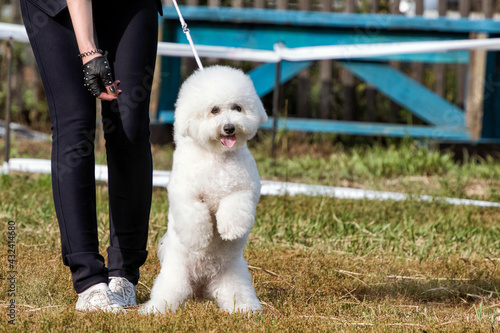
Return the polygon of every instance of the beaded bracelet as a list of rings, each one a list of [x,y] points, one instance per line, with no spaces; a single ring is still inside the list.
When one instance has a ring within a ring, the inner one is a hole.
[[[94,49],[96,50],[92,50],[88,51],[78,54],[78,58],[81,59],[87,56],[88,56],[99,53],[100,55],[104,54],[104,52],[100,49]]]

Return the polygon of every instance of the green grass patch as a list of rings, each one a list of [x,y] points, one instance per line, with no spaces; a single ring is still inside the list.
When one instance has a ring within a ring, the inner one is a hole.
[[[133,308],[124,315],[99,313],[84,314],[74,311],[77,296],[73,290],[69,270],[61,263],[58,227],[53,206],[50,175],[14,174],[0,177],[0,215],[2,223],[0,280],[0,331],[25,332],[84,331],[107,332],[161,332],[165,331],[234,332],[336,332],[475,332],[498,331],[500,242],[500,209],[449,205],[442,202],[343,200],[332,198],[300,196],[262,197],[257,209],[256,220],[244,253],[250,268],[257,294],[263,305],[263,314],[248,317],[241,314],[230,315],[220,312],[213,303],[189,301],[183,310],[162,316],[142,316]],[[458,164],[450,152],[439,152],[410,142],[381,145],[348,147],[322,142],[286,143],[281,139],[277,157],[272,160],[268,155],[268,142],[265,138],[251,146],[262,178],[328,185],[399,191],[415,194],[427,194],[499,201],[500,163],[494,159],[471,158]],[[138,302],[147,301],[154,280],[160,269],[155,252],[158,240],[166,232],[168,202],[166,189],[156,188],[153,193],[148,248],[151,253],[141,271]],[[16,222],[16,325],[10,325],[7,320],[9,302],[8,221]],[[105,183],[97,185],[97,211],[101,249],[104,256],[108,240],[108,191]],[[50,150],[46,144],[16,144],[15,156],[49,158]],[[153,147],[155,169],[169,169],[172,162],[172,146]],[[104,151],[98,150],[97,161],[105,163]]]

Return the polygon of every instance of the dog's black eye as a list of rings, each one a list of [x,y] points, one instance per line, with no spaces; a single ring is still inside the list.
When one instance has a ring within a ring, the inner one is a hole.
[[[242,111],[242,108],[238,105],[233,105],[232,110],[234,110],[240,112]]]
[[[213,107],[211,111],[212,114],[216,114],[220,112],[220,109],[217,107]]]

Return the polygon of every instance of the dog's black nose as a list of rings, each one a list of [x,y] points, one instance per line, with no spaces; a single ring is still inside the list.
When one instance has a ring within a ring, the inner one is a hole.
[[[235,125],[233,124],[225,124],[223,128],[223,129],[226,134],[230,134],[234,133],[235,129]]]

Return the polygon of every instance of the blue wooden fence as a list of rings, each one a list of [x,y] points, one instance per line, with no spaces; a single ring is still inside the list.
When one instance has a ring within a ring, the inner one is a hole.
[[[220,7],[181,7],[182,14],[188,23],[195,45],[227,46],[271,50],[276,42],[283,42],[289,49],[294,47],[416,41],[430,41],[468,39],[471,32],[485,33],[492,37],[500,36],[500,22],[488,19],[480,20],[438,18],[432,19],[420,17],[409,18],[398,15],[332,13]],[[465,111],[456,106],[390,65],[389,61],[459,64],[468,64],[470,59],[469,51],[455,51],[443,53],[396,55],[361,60],[355,59],[340,61],[341,66],[368,83],[429,125],[423,126],[329,120],[299,119],[290,118],[278,120],[278,127],[291,130],[317,132],[330,132],[357,135],[411,137],[420,137],[459,142],[500,142],[500,52],[488,52],[486,59],[486,75],[484,81],[483,123],[480,138],[474,138],[466,127]],[[179,58],[163,57],[162,62],[162,83],[157,115],[157,122],[172,122],[174,105],[181,79]],[[264,64],[249,72],[259,94],[263,97],[274,88],[274,64]],[[172,7],[165,7],[163,39],[170,42],[187,43],[176,13]],[[310,66],[312,62],[283,62],[281,80],[282,84],[297,75],[301,70]],[[262,127],[270,128],[271,121]]]

